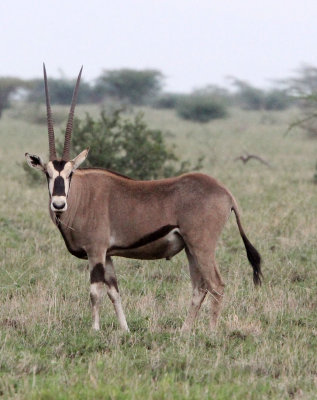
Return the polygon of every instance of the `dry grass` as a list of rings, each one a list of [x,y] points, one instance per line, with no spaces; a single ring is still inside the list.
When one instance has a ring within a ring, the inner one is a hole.
[[[120,259],[115,260],[125,310],[132,333],[128,335],[120,333],[110,301],[106,298],[102,310],[102,331],[98,334],[91,331],[87,264],[69,255],[58,232],[51,223],[47,211],[47,190],[45,184],[41,187],[28,187],[20,163],[26,150],[45,157],[47,150],[46,128],[16,118],[9,110],[1,120],[0,133],[0,268],[1,272],[0,295],[0,397],[20,399],[199,399],[316,399],[317,370],[316,351],[317,343],[316,290],[317,189],[312,180],[316,158],[317,142],[305,138],[294,132],[284,138],[283,134],[296,111],[278,113],[233,111],[228,119],[202,125],[181,121],[171,112],[144,109],[146,118],[151,125],[174,133],[167,137],[178,146],[180,154],[193,159],[203,153],[206,157],[205,171],[223,181],[236,196],[242,210],[244,226],[250,239],[259,249],[264,260],[265,283],[258,291],[253,288],[251,273],[234,219],[230,219],[220,241],[217,256],[222,274],[227,284],[221,321],[217,332],[211,335],[208,330],[209,301],[204,302],[194,333],[181,336],[178,332],[186,313],[191,291],[185,255],[176,256],[172,261],[144,262]],[[244,151],[259,154],[274,165],[273,170],[251,160],[247,165],[232,160]],[[97,113],[91,106],[79,106],[79,113],[86,111]]]

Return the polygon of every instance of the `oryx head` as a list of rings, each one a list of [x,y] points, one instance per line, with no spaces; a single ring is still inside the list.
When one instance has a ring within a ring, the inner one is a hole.
[[[82,70],[82,67],[79,73],[74,91],[66,129],[63,153],[61,159],[56,156],[53,122],[49,96],[45,65],[43,64],[45,90],[46,100],[49,147],[49,160],[47,164],[43,163],[42,159],[38,156],[27,153],[25,154],[28,164],[32,167],[40,170],[45,173],[48,181],[48,186],[50,198],[50,206],[52,211],[57,212],[63,212],[67,210],[67,199],[70,187],[72,175],[73,171],[86,159],[88,152],[88,148],[81,152],[78,156],[71,160],[70,159],[70,145],[73,126],[73,121],[74,113]]]

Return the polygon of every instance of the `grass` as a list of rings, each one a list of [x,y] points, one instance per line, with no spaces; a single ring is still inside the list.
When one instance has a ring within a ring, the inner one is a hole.
[[[203,125],[181,121],[170,111],[143,109],[146,119],[151,127],[169,131],[168,140],[175,144],[184,158],[194,159],[201,154],[205,155],[205,171],[221,180],[233,192],[239,203],[246,232],[263,256],[264,285],[258,290],[253,287],[251,270],[233,217],[229,220],[219,243],[217,257],[226,286],[223,310],[218,330],[212,334],[208,331],[209,301],[204,302],[193,334],[180,336],[179,330],[187,311],[191,293],[191,288],[185,256],[181,254],[169,261],[145,261],[114,259],[125,311],[131,331],[129,335],[120,332],[110,301],[106,297],[101,312],[101,333],[91,331],[87,263],[69,255],[59,234],[49,219],[47,208],[48,197],[45,183],[41,186],[28,186],[21,162],[26,151],[47,157],[47,128],[19,118],[18,110],[7,110],[0,123],[0,272],[0,398],[25,399],[257,399],[315,399],[317,382],[317,274],[316,270],[317,208],[317,187],[312,182],[316,158],[317,142],[306,138],[296,131],[282,136],[297,111],[277,112],[245,112],[233,110],[228,118]],[[259,154],[273,164],[272,170],[253,160],[245,165],[232,161],[244,151]],[[79,106],[77,114],[98,113],[92,106]]]

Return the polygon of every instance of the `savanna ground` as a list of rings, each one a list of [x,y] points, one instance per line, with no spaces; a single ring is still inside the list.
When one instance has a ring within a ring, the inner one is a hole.
[[[296,131],[283,135],[288,125],[296,116],[296,110],[281,112],[245,112],[232,110],[229,118],[202,125],[180,121],[173,112],[144,109],[149,125],[169,132],[168,141],[177,145],[179,154],[193,160],[200,154],[206,155],[204,171],[220,179],[234,194],[240,205],[244,227],[251,241],[262,253],[264,282],[261,288],[255,289],[252,282],[252,270],[247,261],[243,245],[233,215],[229,220],[218,245],[217,258],[226,286],[223,310],[217,332],[211,334],[208,329],[209,298],[204,303],[194,330],[191,335],[180,335],[179,330],[185,317],[191,296],[191,288],[187,263],[183,253],[168,261],[149,262],[116,258],[115,263],[124,306],[131,334],[120,333],[111,303],[106,296],[101,312],[101,332],[91,331],[91,319],[87,262],[76,259],[67,252],[63,240],[48,216],[48,195],[45,180],[41,186],[28,186],[21,164],[26,151],[47,156],[47,127],[22,120],[22,110],[7,110],[0,122],[0,277],[0,397],[18,399],[266,399],[317,399],[317,274],[316,270],[317,208],[317,187],[312,181],[316,159],[317,142]],[[233,159],[245,150],[261,155],[273,165],[271,169],[253,160],[245,165]],[[76,115],[84,115],[84,111],[97,112],[92,106],[79,106]]]

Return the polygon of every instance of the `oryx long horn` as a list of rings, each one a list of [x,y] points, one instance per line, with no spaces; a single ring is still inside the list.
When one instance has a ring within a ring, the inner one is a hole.
[[[49,147],[49,160],[51,161],[56,159],[58,157],[56,156],[55,141],[53,123],[52,113],[51,111],[49,95],[48,88],[46,70],[44,62],[43,64],[44,79],[45,91],[46,98],[47,118],[48,129]]]
[[[73,122],[74,112],[77,100],[80,81],[81,76],[83,67],[81,67],[77,80],[72,99],[71,108],[69,114],[67,125],[66,129],[64,146],[62,158],[63,160],[68,161],[70,157],[70,148],[71,136],[73,128]]]

